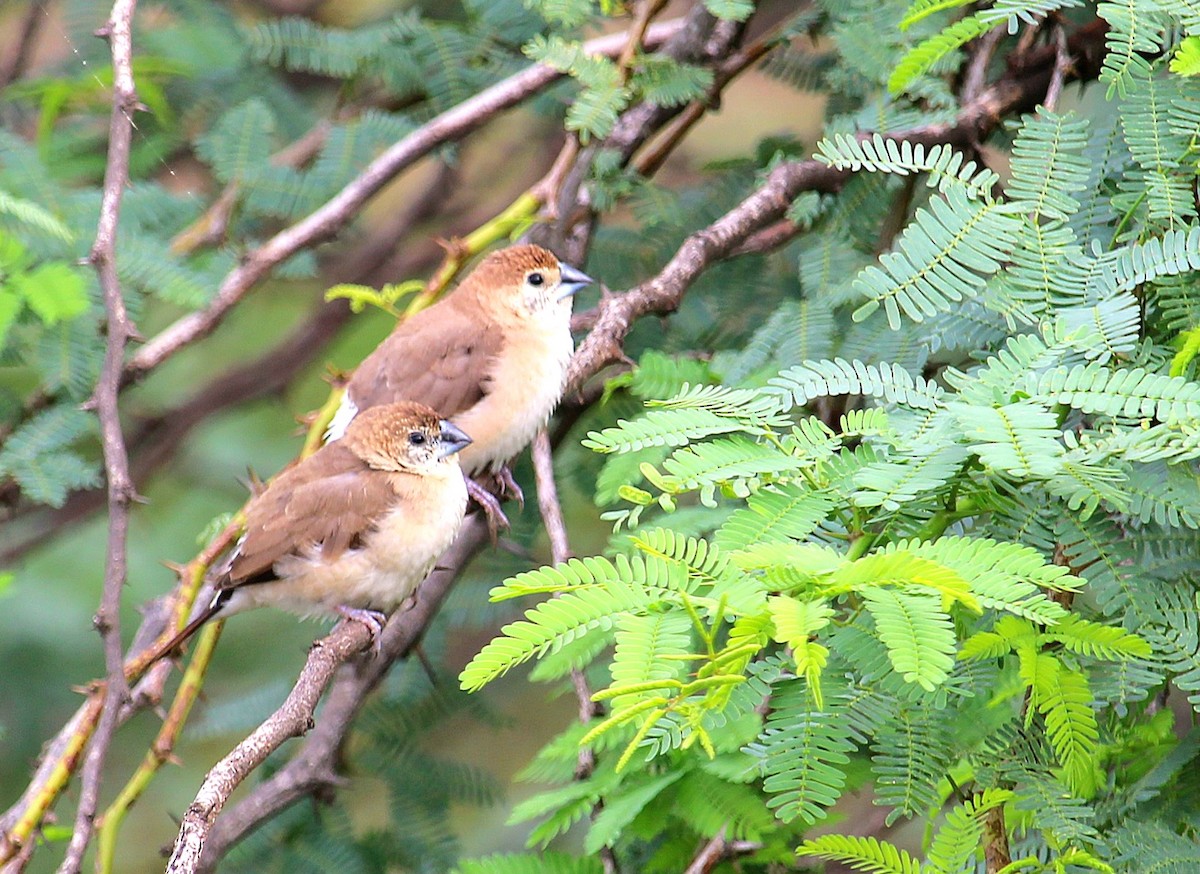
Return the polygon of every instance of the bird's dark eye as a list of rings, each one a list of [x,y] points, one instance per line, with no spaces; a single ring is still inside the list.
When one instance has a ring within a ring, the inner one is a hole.
[[[408,439],[410,444],[414,446],[418,446],[424,444],[426,441],[426,435],[419,431],[410,432]]]
[[[528,284],[535,287],[542,286],[545,280],[543,274],[539,272],[534,272],[529,275],[527,279]]]

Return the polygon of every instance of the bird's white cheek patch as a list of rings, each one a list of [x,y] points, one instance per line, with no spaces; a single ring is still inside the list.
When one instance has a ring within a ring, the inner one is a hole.
[[[325,443],[329,443],[341,438],[349,425],[359,411],[357,406],[351,399],[348,391],[343,394],[338,408],[329,424],[324,436]]]

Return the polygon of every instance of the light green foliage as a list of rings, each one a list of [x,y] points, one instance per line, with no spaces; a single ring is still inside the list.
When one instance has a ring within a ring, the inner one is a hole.
[[[801,198],[792,211],[805,232],[789,251],[803,296],[781,301],[738,348],[720,351],[707,365],[654,352],[608,387],[609,413],[589,420],[585,446],[604,455],[603,491],[617,529],[606,557],[527,572],[493,590],[493,598],[548,594],[468,664],[461,681],[472,689],[528,659],[559,651],[588,673],[604,713],[572,735],[603,762],[587,793],[567,786],[544,797],[539,841],[585,816],[588,801],[617,799],[626,827],[600,833],[614,847],[631,846],[645,796],[672,797],[674,769],[720,762],[733,725],[780,830],[828,818],[846,792],[867,778],[888,819],[945,817],[916,855],[870,838],[827,836],[803,842],[798,852],[868,871],[959,873],[979,864],[984,817],[1000,811],[1021,870],[1114,870],[1113,836],[1127,819],[1181,823],[1192,814],[1166,813],[1157,800],[1196,755],[1147,706],[1156,694],[1178,688],[1200,713],[1200,630],[1194,540],[1200,514],[1195,465],[1200,456],[1200,390],[1194,370],[1200,237],[1194,209],[1196,101],[1195,83],[1142,54],[1166,39],[1165,22],[1191,13],[1164,4],[1131,22],[1105,3],[1110,46],[1136,45],[1132,56],[1110,53],[1103,79],[1124,95],[1118,124],[1098,118],[1116,107],[1030,114],[1013,127],[1006,181],[953,150],[846,133],[865,118],[850,86],[887,81],[915,96],[935,93],[939,67],[964,40],[996,27],[1012,30],[1075,3],[997,3],[952,22],[965,3],[918,2],[905,19],[915,42],[876,42],[894,65],[874,67],[869,56],[839,57],[824,75],[848,88],[815,152],[822,164],[857,174],[837,195]],[[897,201],[907,210],[882,247],[878,235]],[[824,4],[835,22],[855,21],[856,6]],[[836,44],[840,55],[865,47],[851,38]]]

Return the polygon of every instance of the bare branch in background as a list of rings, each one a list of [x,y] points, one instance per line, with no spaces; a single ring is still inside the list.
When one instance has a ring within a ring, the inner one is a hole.
[[[988,68],[997,47],[1007,33],[1006,27],[997,26],[993,28],[972,44],[970,57],[963,80],[961,91],[962,103],[969,103],[977,99],[986,86]]]
[[[31,57],[39,35],[41,25],[48,16],[48,0],[32,0],[25,12],[17,28],[18,35],[10,55],[0,65],[0,90],[20,78],[24,73]]]
[[[129,694],[124,668],[120,620],[121,593],[127,577],[127,545],[130,503],[137,498],[129,471],[128,455],[120,420],[118,402],[126,343],[136,333],[126,313],[116,267],[116,241],[122,196],[128,183],[134,112],[139,108],[132,69],[132,22],[137,0],[115,0],[108,22],[97,35],[109,39],[112,59],[113,89],[107,160],[97,233],[89,258],[98,275],[103,294],[106,317],[106,353],[92,401],[100,421],[101,441],[107,482],[108,534],[102,598],[94,622],[102,640],[106,667],[105,696],[99,721],[90,743],[82,773],[80,798],[71,839],[59,874],[78,874],[92,834],[103,768],[121,710]]]
[[[1071,62],[1070,54],[1064,29],[1061,24],[1055,24],[1053,28],[1053,43],[1055,51],[1055,62],[1050,82],[1043,100],[1043,104],[1048,111],[1055,111],[1066,81]]]

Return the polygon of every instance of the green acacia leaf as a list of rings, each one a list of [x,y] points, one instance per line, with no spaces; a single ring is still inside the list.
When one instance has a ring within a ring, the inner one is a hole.
[[[45,263],[25,273],[17,274],[10,278],[10,287],[23,297],[30,309],[48,326],[71,320],[87,311],[90,305],[82,276],[74,268],[62,263]]]
[[[886,588],[866,588],[860,592],[876,623],[880,637],[887,649],[889,660],[906,682],[918,684],[927,691],[932,691],[947,679],[954,662],[955,636],[951,618],[943,612],[938,595],[905,593]]]

